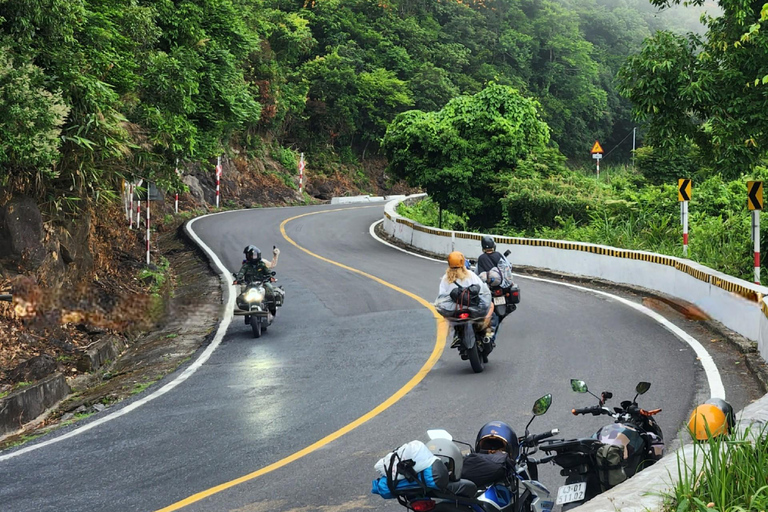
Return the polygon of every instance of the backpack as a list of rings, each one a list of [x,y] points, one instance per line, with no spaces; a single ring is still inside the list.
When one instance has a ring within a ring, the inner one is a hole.
[[[603,444],[598,449],[596,456],[597,469],[599,478],[601,483],[602,490],[605,491],[623,482],[628,478],[624,469],[624,446],[608,444]]]
[[[503,282],[501,287],[506,288],[512,286],[513,282],[513,276],[512,267],[506,258],[502,256],[497,264],[497,268],[499,269]]]

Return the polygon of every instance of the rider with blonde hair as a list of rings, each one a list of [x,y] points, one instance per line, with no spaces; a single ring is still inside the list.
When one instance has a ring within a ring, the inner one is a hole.
[[[466,261],[464,256],[461,252],[455,251],[448,255],[448,268],[441,279],[438,296],[449,296],[451,292],[457,285],[463,288],[467,288],[472,285],[477,285],[480,289],[480,299],[482,303],[489,304],[488,311],[482,323],[472,323],[477,332],[485,331],[483,343],[492,343],[493,339],[493,330],[491,326],[491,319],[493,312],[493,306],[490,291],[487,285],[474,273],[469,271],[466,266]],[[461,344],[461,339],[454,333],[453,343],[450,348],[455,348]]]

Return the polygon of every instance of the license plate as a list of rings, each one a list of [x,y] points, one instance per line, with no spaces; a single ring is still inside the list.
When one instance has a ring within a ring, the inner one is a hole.
[[[586,482],[577,483],[561,486],[558,490],[556,504],[564,504],[584,499],[586,490]]]
[[[505,305],[506,303],[506,298],[503,296],[497,296],[499,297],[494,297],[493,300],[494,305]]]

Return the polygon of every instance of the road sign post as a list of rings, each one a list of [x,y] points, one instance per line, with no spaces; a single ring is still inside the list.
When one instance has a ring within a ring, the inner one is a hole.
[[[681,205],[681,222],[683,226],[683,255],[687,257],[688,249],[688,203],[690,200],[692,192],[692,185],[690,179],[678,179],[678,199]]]
[[[754,280],[755,284],[760,284],[760,213],[763,207],[763,181],[748,181],[748,207],[752,212],[752,236],[754,251]]]
[[[603,150],[598,141],[595,142],[591,150],[592,157],[596,160],[596,176],[599,180],[600,169],[599,165],[601,159],[603,155]]]

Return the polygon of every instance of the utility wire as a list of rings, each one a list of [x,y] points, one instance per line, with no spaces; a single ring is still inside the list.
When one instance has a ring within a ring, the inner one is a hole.
[[[625,137],[608,152],[603,156],[606,157],[609,155],[623,143],[634,132],[634,127],[633,130],[628,133]]]

